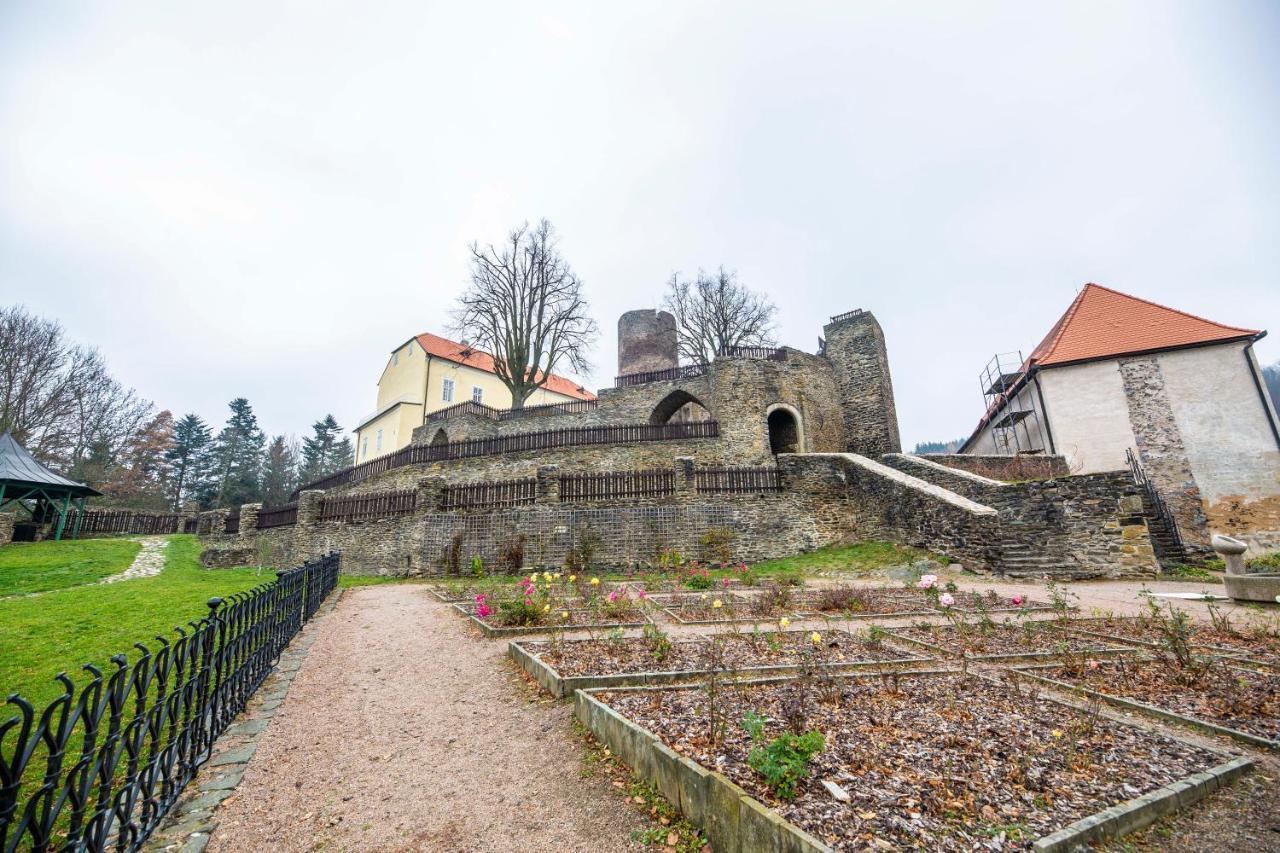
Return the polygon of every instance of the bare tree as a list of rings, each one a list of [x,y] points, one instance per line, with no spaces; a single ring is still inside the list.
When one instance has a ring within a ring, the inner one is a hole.
[[[582,283],[558,251],[555,229],[545,218],[532,229],[527,223],[511,231],[501,248],[471,243],[471,287],[460,297],[453,327],[479,348],[489,351],[495,359],[495,372],[511,393],[513,409],[522,409],[527,398],[545,384],[556,369],[566,366],[579,373],[589,370],[588,352],[599,332],[582,292]]]
[[[672,273],[663,305],[676,319],[681,357],[690,362],[705,363],[734,347],[773,345],[774,317],[777,309],[767,298],[748,289],[738,281],[735,272],[727,272],[722,265],[715,273],[708,274],[700,270],[694,280],[681,279],[678,273]]]

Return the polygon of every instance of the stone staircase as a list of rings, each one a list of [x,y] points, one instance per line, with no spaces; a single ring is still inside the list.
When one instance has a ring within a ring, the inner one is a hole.
[[[1144,491],[1142,496],[1144,516],[1146,520],[1155,555],[1162,569],[1166,569],[1173,565],[1189,562],[1189,556],[1176,530],[1172,530],[1166,522],[1165,517],[1151,496]]]

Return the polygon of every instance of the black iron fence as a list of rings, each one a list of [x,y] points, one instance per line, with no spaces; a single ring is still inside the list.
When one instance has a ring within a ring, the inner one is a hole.
[[[294,500],[302,490],[331,488],[357,482],[401,466],[489,455],[587,445],[632,443],[682,439],[715,438],[719,437],[719,423],[714,421],[648,424],[581,427],[530,432],[429,445],[410,445],[397,451],[339,472],[301,487],[293,495]]]
[[[215,742],[274,668],[283,650],[337,585],[341,557],[332,554],[279,574],[276,580],[226,599],[209,599],[209,615],[178,629],[172,638],[157,637],[156,652],[140,643],[132,666],[124,654],[114,655],[109,674],[86,664],[90,679],[78,689],[69,675],[58,674],[64,692],[39,712],[17,693],[7,699],[18,713],[0,724],[0,850],[133,851],[140,849],[202,765],[209,760]]]
[[[1170,545],[1177,550],[1184,550],[1185,548],[1176,519],[1162,496],[1148,477],[1143,466],[1132,448],[1126,448],[1126,458],[1134,482],[1143,490],[1146,500],[1152,507],[1167,532]]]

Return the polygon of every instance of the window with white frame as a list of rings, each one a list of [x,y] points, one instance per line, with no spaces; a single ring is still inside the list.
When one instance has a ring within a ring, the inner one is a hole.
[[[480,403],[482,402],[483,394],[483,389],[478,386],[473,386],[472,393],[472,398],[473,402]]]
[[[380,451],[382,448],[382,444],[383,430],[379,429],[376,433],[375,442],[375,451]]]
[[[442,399],[446,402],[452,402],[454,395],[454,380],[446,377],[443,381],[443,386]]]
[[[361,459],[367,459],[368,455],[368,437],[366,436],[362,438],[361,453]]]

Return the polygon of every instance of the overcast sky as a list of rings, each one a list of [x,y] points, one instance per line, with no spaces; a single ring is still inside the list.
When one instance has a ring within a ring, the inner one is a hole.
[[[0,0],[0,299],[60,320],[73,338],[100,346],[119,378],[162,407],[222,423],[230,397],[248,396],[268,432],[301,432],[327,411],[348,428],[375,406],[375,384],[390,349],[419,331],[443,331],[450,305],[467,280],[466,243],[500,239],[509,226],[545,215],[554,222],[603,329],[588,387],[610,384],[616,368],[616,316],[627,309],[657,307],[668,274],[724,264],[778,303],[781,342],[812,351],[828,316],[857,307],[874,311],[886,331],[904,444],[966,435],[982,410],[977,375],[995,351],[1030,350],[1088,280],[1233,324],[1274,329],[1257,348],[1264,363],[1280,357],[1280,2],[934,3],[721,3],[76,3]]]

